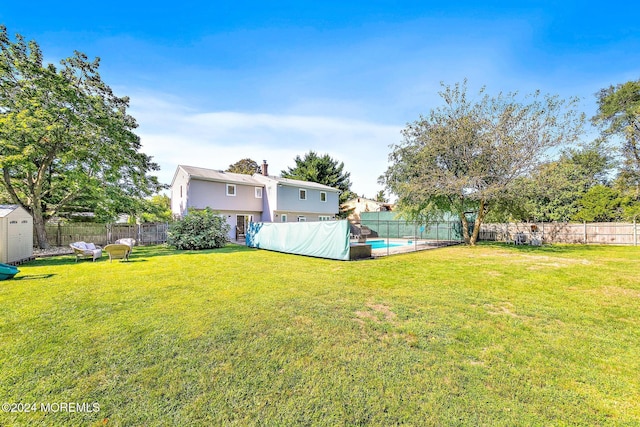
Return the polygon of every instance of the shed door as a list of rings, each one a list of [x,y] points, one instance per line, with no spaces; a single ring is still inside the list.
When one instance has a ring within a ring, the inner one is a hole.
[[[8,236],[8,247],[7,254],[8,262],[18,261],[29,258],[32,254],[33,225],[28,219],[22,218],[18,218],[16,219],[9,219],[7,234]]]

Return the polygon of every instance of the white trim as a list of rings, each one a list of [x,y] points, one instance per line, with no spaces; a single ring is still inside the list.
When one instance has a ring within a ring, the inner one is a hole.
[[[318,218],[319,221],[331,221],[332,219],[332,217],[328,215],[319,215]]]
[[[299,200],[307,200],[307,189],[299,188]],[[304,191],[304,197],[302,197],[303,193]]]
[[[297,218],[297,221],[300,222],[306,222],[306,216],[302,216],[300,214]]]
[[[324,203],[328,202],[327,201],[327,192],[325,191],[320,191],[320,201]],[[323,197],[324,195],[324,199],[323,201]]]
[[[236,184],[232,184],[228,183],[226,185],[226,195],[228,196],[235,197],[237,193],[237,188]],[[233,188],[232,192],[230,192],[230,189]]]
[[[287,214],[282,214],[280,215],[281,221],[279,222],[286,223],[288,218],[287,219]]]
[[[263,188],[261,187],[255,187],[255,194],[254,192],[255,198],[259,198],[259,199],[263,198]]]

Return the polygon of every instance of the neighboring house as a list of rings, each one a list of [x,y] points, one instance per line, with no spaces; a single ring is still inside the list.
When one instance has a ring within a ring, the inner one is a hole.
[[[247,175],[182,165],[178,166],[171,185],[171,208],[174,215],[183,217],[191,209],[202,209],[209,207],[225,216],[231,228],[230,239],[236,239],[238,234],[244,234],[249,222],[293,222],[333,220],[339,209],[338,197],[341,191],[324,185],[310,182],[268,176],[268,166],[265,161],[262,166],[262,174]]]
[[[353,222],[360,223],[361,217],[361,213],[366,212],[377,212],[392,211],[394,205],[386,202],[380,202],[373,200],[360,197],[358,198],[350,199],[341,205],[342,209],[346,211],[348,210],[352,210],[347,218]]]

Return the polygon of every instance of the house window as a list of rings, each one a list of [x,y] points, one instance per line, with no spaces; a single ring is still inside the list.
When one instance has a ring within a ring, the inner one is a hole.
[[[326,202],[327,200],[327,193],[323,191],[321,191],[320,194],[320,201],[322,202]]]
[[[329,216],[321,216],[323,215],[319,216],[319,221],[330,221],[331,219],[331,217]]]
[[[299,199],[302,200],[306,200],[307,198],[307,191],[304,189],[299,189]]]
[[[236,185],[234,184],[226,184],[226,195],[229,196],[236,196]]]
[[[263,191],[262,187],[255,187],[255,198],[262,198],[263,196]]]
[[[297,218],[298,222],[306,222],[306,217],[304,216],[298,216]]]
[[[287,214],[282,214],[281,217],[281,222],[286,223],[287,221]]]

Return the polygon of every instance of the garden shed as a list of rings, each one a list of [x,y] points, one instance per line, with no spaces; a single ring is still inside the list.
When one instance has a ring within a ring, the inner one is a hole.
[[[33,218],[25,209],[18,205],[0,205],[0,263],[14,264],[33,258]]]

